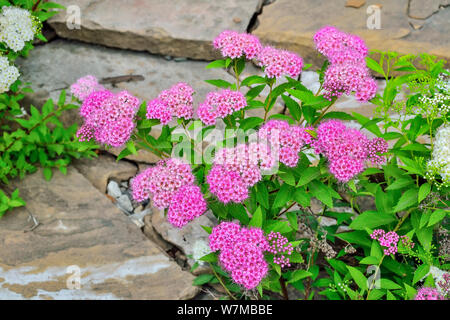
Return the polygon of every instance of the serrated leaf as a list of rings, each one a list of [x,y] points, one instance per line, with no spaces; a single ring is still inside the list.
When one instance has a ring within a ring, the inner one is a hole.
[[[373,228],[388,224],[397,220],[393,215],[385,213],[373,211],[365,211],[354,219],[350,225],[350,228],[357,230],[364,230],[367,228]]]

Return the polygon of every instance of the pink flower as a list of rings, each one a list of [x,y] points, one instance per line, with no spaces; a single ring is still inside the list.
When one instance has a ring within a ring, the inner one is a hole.
[[[373,239],[374,239],[378,240],[381,246],[386,247],[386,249],[384,249],[384,254],[387,255],[394,254],[397,252],[398,248],[398,242],[400,238],[398,234],[396,232],[392,231],[385,233],[385,231],[381,229],[377,229],[373,231],[373,233],[369,236]]]
[[[168,90],[162,91],[157,98],[150,101],[147,105],[147,112],[146,117],[149,119],[159,119],[162,125],[166,125],[171,121],[173,116],[178,117],[176,118],[192,119],[194,111],[193,110],[193,97],[194,91],[190,86],[182,82],[174,85]]]
[[[383,153],[387,151],[387,144],[385,140],[381,138],[377,138],[371,141],[359,130],[347,128],[341,121],[335,120],[330,120],[320,124],[316,130],[317,138],[313,139],[311,144],[317,154],[322,154],[328,158],[330,171],[340,182],[347,182],[364,170],[366,161],[369,160],[373,163],[380,164],[384,162],[384,158],[378,153]]]
[[[416,296],[415,296],[414,300],[445,300],[445,297],[442,296],[436,288],[422,287],[424,288],[419,289]]]
[[[270,120],[262,126],[258,132],[259,141],[266,141],[274,152],[279,152],[279,161],[289,167],[296,167],[298,162],[300,149],[306,144],[311,143],[311,135],[306,130],[306,128],[302,128],[298,126],[290,126],[288,122],[280,120]]]
[[[114,147],[120,147],[128,141],[135,127],[134,118],[139,108],[140,100],[125,91],[114,94],[106,90],[102,91],[94,91],[84,100],[80,110],[80,114],[85,120],[83,126],[78,130],[77,135],[80,141],[90,140],[94,138],[100,143]]]
[[[325,92],[324,96],[329,99],[333,97],[339,97],[343,94],[348,94],[355,92],[356,99],[361,102],[367,102],[375,96],[377,89],[377,83],[370,75],[369,71],[366,66],[365,58],[368,54],[368,50],[363,40],[355,35],[348,34],[330,26],[326,26],[317,31],[314,36],[314,40],[317,50],[325,56],[331,63],[326,71],[323,85]]]
[[[267,274],[268,270],[268,265],[264,258],[264,253],[268,248],[268,243],[262,230],[258,228],[241,228],[238,223],[226,222],[222,222],[218,226],[214,227],[210,236],[210,247],[212,251],[220,250],[219,261],[223,268],[230,273],[234,282],[249,290],[255,288]]]
[[[73,84],[71,85],[70,89],[72,94],[79,100],[83,102],[91,93],[104,90],[103,86],[99,84],[97,78],[91,75],[86,76],[79,79]]]
[[[247,59],[251,60],[260,52],[262,48],[261,44],[259,40],[256,36],[250,34],[244,33],[239,33],[235,31],[225,30],[216,37],[213,42],[214,49],[220,49],[223,56],[228,57],[234,59],[239,58],[245,55]]]
[[[248,145],[243,144],[239,145],[234,148],[225,148],[218,151],[215,157],[213,165],[207,176],[206,180],[209,185],[210,192],[216,196],[221,202],[226,203],[231,202],[240,203],[249,197],[248,189],[254,185],[262,179],[261,171],[270,169],[276,162],[265,145],[254,143]]]
[[[148,168],[134,178],[133,178],[131,183],[133,194],[133,198],[137,201],[141,202],[151,197],[155,206],[161,209],[169,207],[173,197],[180,188],[187,185],[192,185],[195,179],[192,173],[190,165],[176,158],[169,158],[171,159],[160,160],[156,166]]]
[[[320,53],[327,57],[331,63],[338,63],[351,60],[356,61],[364,60],[368,53],[368,49],[362,39],[357,36],[343,32],[332,26],[325,26],[317,31],[313,38],[317,49]]]
[[[288,75],[293,78],[297,78],[301,72],[303,65],[303,61],[301,57],[294,53],[289,51],[276,49],[272,47],[268,46],[269,47],[264,47],[257,57],[258,63],[259,66],[263,67],[265,74],[270,78],[278,78],[284,75]]]
[[[200,216],[205,212],[207,208],[207,204],[201,192],[199,187],[194,185],[187,185],[179,188],[178,190],[172,198],[169,208],[167,216],[170,223],[177,228],[181,228],[189,222]]]
[[[207,125],[214,125],[217,118],[224,118],[229,115],[233,113],[242,109],[247,106],[247,102],[245,96],[241,92],[227,89],[224,89],[217,92],[211,92],[207,94],[206,99],[199,107],[197,111],[199,117],[201,121]]]
[[[292,244],[288,243],[289,242],[286,237],[282,236],[280,232],[275,232],[271,231],[267,236],[268,244],[267,251],[274,255],[274,260],[273,258],[274,263],[278,264],[282,267],[286,266],[290,267],[290,260],[288,256],[290,256],[294,250]]]

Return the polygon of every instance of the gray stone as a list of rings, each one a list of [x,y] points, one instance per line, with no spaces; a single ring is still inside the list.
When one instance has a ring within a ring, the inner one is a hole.
[[[130,199],[126,194],[121,194],[117,199],[117,205],[127,213],[129,213],[133,212],[134,209]]]
[[[0,299],[189,299],[194,297],[200,290],[192,285],[193,277],[190,273],[182,271],[180,267],[143,235],[141,231],[75,169],[71,166],[65,176],[57,170],[49,183],[45,181],[41,170],[28,176],[20,182],[13,181],[12,188],[18,187],[23,198],[27,203],[27,208],[19,208],[5,215],[0,222]],[[71,280],[79,269],[81,289],[70,289]],[[32,231],[24,232],[30,227],[29,217],[31,213],[41,224]]]
[[[169,0],[164,1],[156,0],[110,0],[106,1],[76,0],[58,0],[63,6],[76,5],[81,9],[81,29],[70,29],[67,24],[66,14],[63,12],[49,20],[49,23],[60,37],[79,40],[108,46],[149,52],[157,54],[210,60],[219,56],[212,48],[212,41],[222,30],[230,29],[245,32],[254,13],[260,10],[261,5],[260,0],[191,0],[187,1]]]
[[[196,261],[202,264],[202,262],[196,260],[208,253],[204,248],[209,248],[209,234],[200,226],[214,227],[215,223],[214,222],[215,219],[213,215],[210,211],[197,218],[190,222],[181,229],[172,226],[168,221],[164,214],[164,211],[153,207],[153,211],[151,223],[156,232],[166,241],[178,247],[188,258],[188,263],[192,266]]]
[[[408,8],[408,14],[411,18],[424,20],[430,17],[434,14],[438,12],[441,6],[446,6],[450,4],[450,0],[410,0]]]
[[[111,181],[108,183],[107,190],[107,194],[117,199],[118,198],[122,195],[122,193],[118,184],[116,181]]]

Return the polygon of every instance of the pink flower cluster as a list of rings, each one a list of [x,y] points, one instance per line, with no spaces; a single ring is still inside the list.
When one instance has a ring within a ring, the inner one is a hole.
[[[199,187],[195,185],[186,185],[179,188],[179,189],[174,195],[171,201],[168,212],[167,216],[169,221],[172,225],[176,227],[181,228],[189,222],[202,215],[207,209],[207,204]]]
[[[225,30],[216,37],[213,42],[214,49],[219,49],[224,57],[228,57],[233,59],[242,57],[244,55],[250,60],[256,57],[261,50],[262,46],[259,40],[256,36],[250,34],[244,33],[239,33],[235,31]]]
[[[236,111],[240,110],[247,106],[247,102],[245,96],[241,92],[227,89],[224,89],[217,92],[211,92],[207,94],[206,99],[199,107],[197,111],[199,117],[201,121],[207,125],[214,125],[217,118],[223,118],[231,114]]]
[[[306,131],[307,129],[311,130],[311,127],[303,128],[299,126],[291,126],[288,122],[281,120],[270,120],[259,129],[258,134],[259,139],[268,143],[271,147],[273,152],[279,154],[279,161],[289,167],[296,167],[298,162],[300,149],[306,144],[310,144],[312,140],[312,136]]]
[[[147,113],[146,115],[147,119],[159,119],[162,125],[166,125],[171,121],[173,116],[178,117],[176,118],[192,119],[194,111],[193,110],[193,98],[194,90],[187,84],[182,82],[176,84],[169,89],[161,92],[157,98],[148,102],[147,107]]]
[[[371,77],[364,58],[367,56],[368,50],[363,40],[357,36],[343,32],[334,27],[327,26],[317,31],[313,38],[318,51],[327,57],[331,64],[325,72],[325,74],[323,86],[325,90],[324,96],[330,99],[333,97],[339,97],[343,94],[349,94],[354,91],[356,99],[361,102],[366,102],[375,96],[377,89],[376,81]]]
[[[385,247],[384,252],[385,255],[395,254],[398,250],[398,243],[400,239],[402,243],[405,247],[414,248],[414,243],[410,240],[408,236],[404,235],[400,237],[396,232],[392,231],[386,233],[383,229],[375,229],[370,236],[372,240],[378,240],[381,246]]]
[[[132,179],[131,185],[134,199],[140,202],[152,197],[154,205],[160,209],[169,208],[168,213],[168,219],[170,223],[176,227],[181,228],[190,221],[203,214],[206,210],[207,205],[199,187],[194,185],[195,178],[192,173],[190,165],[176,158],[161,160],[158,164],[145,170]]]
[[[99,91],[104,90],[103,86],[99,84],[97,78],[91,75],[86,76],[79,79],[73,84],[72,84],[70,88],[71,92],[76,98],[82,102],[92,93],[96,91]]]
[[[215,157],[213,165],[207,176],[206,180],[209,185],[210,190],[221,202],[225,203],[232,202],[239,203],[248,198],[249,194],[248,189],[262,179],[261,171],[271,169],[275,163],[275,159],[266,145],[257,143],[251,143],[247,145],[243,144],[239,145],[234,148],[225,148],[218,151]]]
[[[270,78],[278,78],[284,75],[288,75],[293,78],[297,78],[301,72],[303,65],[303,61],[301,57],[294,53],[289,51],[277,49],[269,46],[262,49],[257,58],[259,66],[263,67],[265,74]]]
[[[436,288],[422,287],[424,288],[419,289],[414,299],[415,300],[445,300],[445,297],[442,296]]]
[[[86,122],[78,129],[77,135],[80,141],[90,140],[94,138],[100,143],[114,147],[119,147],[125,144],[129,139],[135,127],[134,119],[139,107],[140,103],[139,99],[133,96],[125,90],[115,94],[105,89],[101,91],[94,91],[88,96],[84,100],[80,109],[80,113]]]
[[[223,268],[230,273],[234,282],[249,290],[255,288],[267,274],[268,270],[268,265],[264,258],[264,252],[268,247],[268,243],[262,230],[257,228],[241,228],[238,223],[228,222],[223,222],[213,228],[209,237],[210,243],[210,250],[215,251],[220,250],[219,261]]]
[[[268,244],[267,251],[274,255],[274,263],[279,264],[282,268],[285,266],[291,267],[289,257],[292,253],[294,249],[286,237],[282,236],[280,232],[275,232],[271,231],[267,236]]]
[[[387,144],[384,139],[378,138],[371,141],[359,130],[348,128],[340,121],[336,120],[330,120],[320,124],[316,130],[317,138],[313,140],[311,144],[317,154],[322,154],[328,158],[330,171],[340,182],[347,182],[364,170],[366,160],[370,160],[373,163],[382,164],[385,160],[379,153],[387,151]]]

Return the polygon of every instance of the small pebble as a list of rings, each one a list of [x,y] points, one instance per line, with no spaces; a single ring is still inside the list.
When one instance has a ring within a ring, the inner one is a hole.
[[[107,190],[107,194],[115,198],[119,198],[122,194],[122,193],[119,186],[117,182],[113,181],[111,181],[108,183]]]

